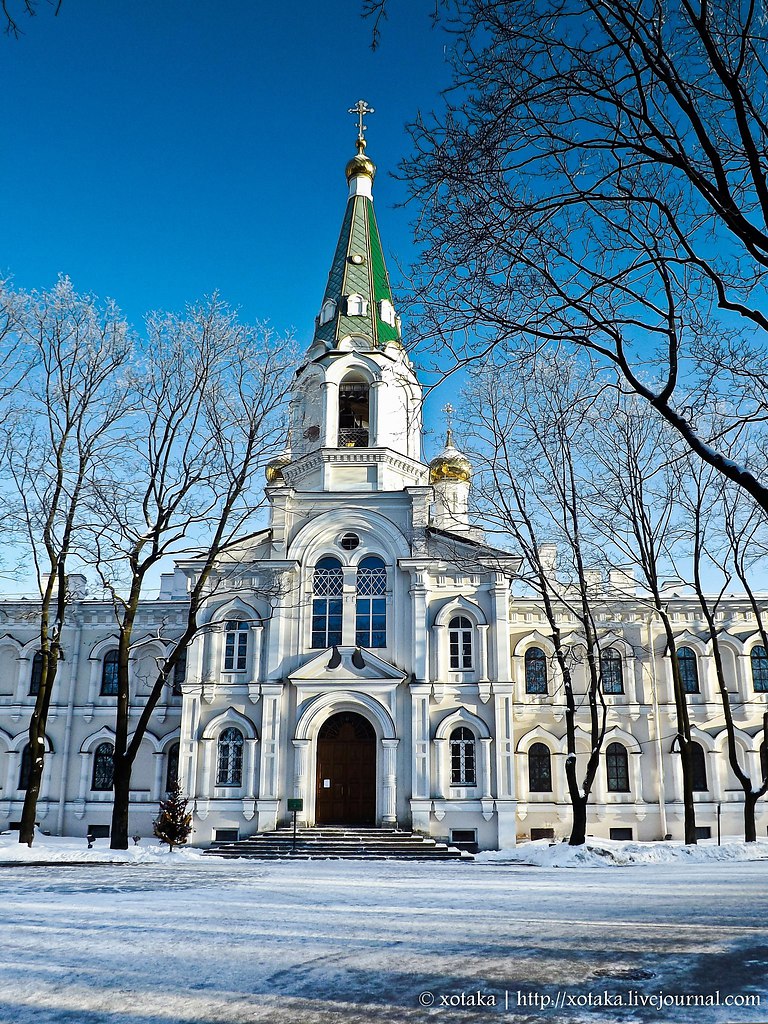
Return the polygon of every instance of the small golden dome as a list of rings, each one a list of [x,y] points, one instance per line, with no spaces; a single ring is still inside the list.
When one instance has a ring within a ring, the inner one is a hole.
[[[269,485],[279,485],[284,483],[283,470],[291,461],[291,457],[289,453],[285,452],[269,462],[265,468],[265,474],[266,480]]]
[[[373,181],[376,171],[376,167],[370,158],[361,150],[358,154],[349,161],[345,171],[348,184],[354,176],[367,176]]]
[[[445,449],[429,462],[429,480],[431,485],[445,481],[455,481],[467,483],[471,480],[472,468],[470,460],[453,445],[452,431],[448,429]]]

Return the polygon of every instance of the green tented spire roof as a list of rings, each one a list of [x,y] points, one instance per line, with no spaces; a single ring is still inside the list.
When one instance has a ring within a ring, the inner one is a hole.
[[[354,347],[380,348],[391,342],[400,342],[400,331],[392,300],[392,295],[370,192],[375,168],[369,158],[363,155],[358,142],[359,153],[347,164],[347,176],[350,186],[350,193],[315,332],[315,342],[323,343],[328,349],[337,348],[344,338],[352,335]]]

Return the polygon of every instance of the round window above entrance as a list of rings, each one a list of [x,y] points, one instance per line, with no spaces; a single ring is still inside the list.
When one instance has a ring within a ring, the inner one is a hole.
[[[360,542],[359,536],[352,532],[348,532],[343,534],[339,542],[342,549],[349,551],[355,550],[359,546]]]

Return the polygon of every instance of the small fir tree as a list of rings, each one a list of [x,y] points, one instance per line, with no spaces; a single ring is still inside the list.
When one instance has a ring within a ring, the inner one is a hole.
[[[173,788],[168,792],[166,800],[161,800],[159,806],[160,812],[157,818],[153,823],[154,835],[163,842],[168,844],[171,853],[175,847],[186,844],[188,837],[192,831],[192,813],[187,810],[188,799],[183,794],[180,783],[176,781]]]

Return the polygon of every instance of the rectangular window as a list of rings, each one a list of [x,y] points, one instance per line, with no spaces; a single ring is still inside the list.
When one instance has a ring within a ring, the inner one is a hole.
[[[702,840],[711,838],[712,831],[710,826],[696,826],[695,832],[695,836],[697,840]]]
[[[361,647],[368,648],[381,648],[386,647],[386,597],[358,597],[356,604],[356,644]]]
[[[110,837],[110,826],[107,824],[89,824],[87,830],[88,834],[94,839],[106,839]]]
[[[530,839],[534,841],[543,839],[554,840],[554,828],[545,828],[531,828]]]
[[[226,634],[225,647],[224,667],[225,671],[245,671],[247,667],[248,641],[248,628],[246,623],[242,622],[228,623],[228,630]]]
[[[633,829],[630,827],[613,827],[609,829],[609,835],[610,839],[620,841],[631,841],[633,838]]]
[[[312,648],[322,649],[333,646],[339,646],[342,642],[342,599],[338,597],[318,597],[313,600],[312,619]]]
[[[239,829],[235,828],[219,828],[214,830],[214,842],[237,842],[239,839]]]

